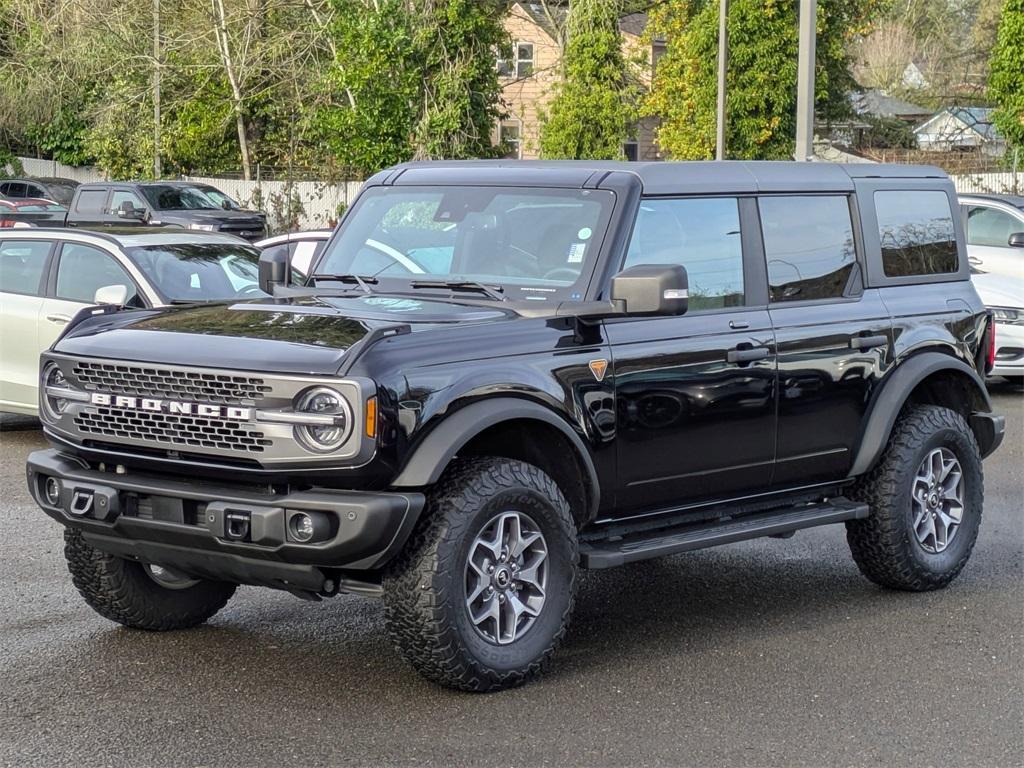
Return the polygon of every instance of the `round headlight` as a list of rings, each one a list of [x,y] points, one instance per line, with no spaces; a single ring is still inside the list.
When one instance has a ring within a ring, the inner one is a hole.
[[[295,428],[299,439],[308,449],[318,452],[329,452],[341,446],[349,436],[352,426],[352,414],[348,403],[340,393],[328,387],[315,387],[302,392],[295,403],[296,413],[324,416],[323,424],[301,425]]]
[[[41,377],[43,390],[41,398],[47,412],[52,418],[59,419],[71,402],[66,399],[51,396],[45,389],[50,388],[69,389],[69,386],[62,371],[56,363],[51,362],[47,364]]]

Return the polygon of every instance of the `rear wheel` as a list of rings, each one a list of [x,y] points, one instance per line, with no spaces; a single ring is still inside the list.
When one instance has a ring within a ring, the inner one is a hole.
[[[895,426],[885,452],[875,469],[859,482],[851,495],[870,504],[870,517],[847,522],[847,539],[857,565],[867,578],[886,587],[914,591],[943,588],[957,576],[968,560],[978,535],[983,505],[983,478],[980,454],[974,435],[961,415],[948,408],[925,404],[906,410]]]
[[[158,631],[190,628],[206,621],[224,607],[236,589],[236,584],[191,579],[166,568],[127,560],[101,552],[87,543],[79,532],[65,529],[65,555],[74,585],[85,600],[95,611],[106,618],[132,628]]]
[[[535,466],[507,459],[481,458],[457,461],[431,494],[424,517],[401,557],[383,579],[386,629],[402,655],[425,677],[446,686],[469,691],[488,691],[514,686],[539,673],[565,633],[573,605],[577,558],[576,532],[567,502],[554,481]]]

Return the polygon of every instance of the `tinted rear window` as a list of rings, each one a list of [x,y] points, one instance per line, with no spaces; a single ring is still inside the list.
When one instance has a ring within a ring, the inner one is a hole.
[[[923,276],[958,272],[959,267],[952,211],[947,193],[940,191],[924,191],[895,190],[875,192],[874,199],[877,215],[884,273],[888,277]]]

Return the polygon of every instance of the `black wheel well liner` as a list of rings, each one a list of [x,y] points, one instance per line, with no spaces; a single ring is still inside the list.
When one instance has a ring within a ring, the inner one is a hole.
[[[435,484],[455,456],[497,456],[522,460],[537,466],[548,474],[562,490],[579,525],[595,518],[600,502],[600,488],[597,473],[585,442],[570,424],[550,409],[532,401],[513,397],[495,397],[473,403],[455,411],[430,432],[416,448],[400,473],[390,485],[394,488],[417,488]]]
[[[971,418],[973,414],[992,412],[991,403],[983,380],[976,371],[962,361],[944,352],[924,351],[913,355],[897,365],[894,371],[884,379],[873,395],[866,423],[849,476],[854,477],[864,474],[874,466],[884,449],[896,420],[907,405],[930,404],[945,406],[959,412],[972,427],[983,457],[995,448],[993,436],[985,431],[981,424]]]

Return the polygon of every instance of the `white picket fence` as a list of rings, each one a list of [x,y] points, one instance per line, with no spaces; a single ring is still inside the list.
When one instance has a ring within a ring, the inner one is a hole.
[[[312,181],[251,181],[186,175],[182,180],[208,184],[216,187],[244,205],[257,205],[269,214],[272,231],[281,231],[287,216],[289,195],[296,203],[292,205],[300,230],[333,226],[337,219],[339,210],[349,205],[361,187],[361,182],[328,183]],[[91,166],[76,167],[64,165],[55,161],[20,157],[26,175],[41,177],[59,177],[72,179],[80,182],[105,181],[104,173]]]

